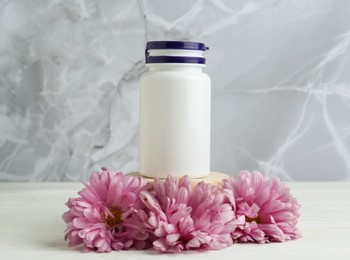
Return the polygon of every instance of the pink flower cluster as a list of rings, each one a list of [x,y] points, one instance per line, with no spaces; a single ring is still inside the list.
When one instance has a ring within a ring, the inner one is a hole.
[[[140,249],[153,248],[161,252],[180,252],[184,250],[216,250],[230,246],[235,242],[255,242],[259,243],[274,242],[282,242],[300,237],[296,225],[299,214],[299,204],[291,194],[286,184],[282,183],[277,179],[270,179],[257,172],[242,171],[238,176],[234,176],[223,181],[221,187],[201,182],[192,187],[188,176],[177,179],[169,176],[165,181],[157,179],[148,185],[142,177],[126,176],[120,172],[112,172],[102,167],[102,171],[93,173],[90,177],[90,183],[84,183],[85,188],[78,193],[80,197],[68,200],[67,205],[69,209],[63,216],[67,226],[65,237],[69,246],[83,245],[84,252],[92,251],[103,252],[133,248]]]

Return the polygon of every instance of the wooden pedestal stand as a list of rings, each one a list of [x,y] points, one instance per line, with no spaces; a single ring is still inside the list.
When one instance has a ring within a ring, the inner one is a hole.
[[[195,178],[191,179],[191,183],[194,185],[202,181],[203,181],[206,183],[214,184],[215,185],[220,186],[222,180],[225,179],[229,178],[230,176],[226,174],[218,172],[211,172],[207,177],[201,178]],[[128,174],[129,175],[142,177],[148,182],[153,182],[154,178],[147,177],[143,176],[138,172],[133,172]]]

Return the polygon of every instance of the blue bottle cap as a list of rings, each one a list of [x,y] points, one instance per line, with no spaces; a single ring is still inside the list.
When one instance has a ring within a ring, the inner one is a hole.
[[[153,63],[184,63],[199,64],[203,65],[206,63],[206,59],[202,57],[188,56],[149,56],[149,50],[184,50],[201,51],[205,51],[209,49],[204,43],[197,42],[181,41],[151,41],[147,43],[145,52],[146,64]]]
[[[148,50],[157,49],[175,49],[179,50],[183,49],[188,50],[196,50],[205,51],[209,49],[204,43],[197,42],[181,41],[148,41],[146,47],[146,53]]]

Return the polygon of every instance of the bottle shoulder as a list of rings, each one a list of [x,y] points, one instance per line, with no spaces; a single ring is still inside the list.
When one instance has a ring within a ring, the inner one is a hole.
[[[190,77],[197,77],[206,78],[210,79],[209,75],[203,72],[191,71],[148,71],[150,72],[146,72],[141,75],[141,79],[152,77],[162,77],[160,78],[167,77],[185,77],[183,78]]]

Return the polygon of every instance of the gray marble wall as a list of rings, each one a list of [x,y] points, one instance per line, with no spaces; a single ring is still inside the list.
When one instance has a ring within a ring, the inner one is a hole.
[[[139,77],[145,71],[143,58],[145,42],[149,40],[187,40],[202,41],[210,46],[206,71],[212,77],[212,170],[234,173],[242,169],[258,169],[271,176],[277,176],[284,180],[350,180],[350,0],[257,1],[192,1],[186,0],[168,1],[164,0],[116,1],[23,1],[0,1],[0,179],[16,181],[73,181],[86,178],[90,172],[103,166],[126,172],[138,170],[138,115]]]

